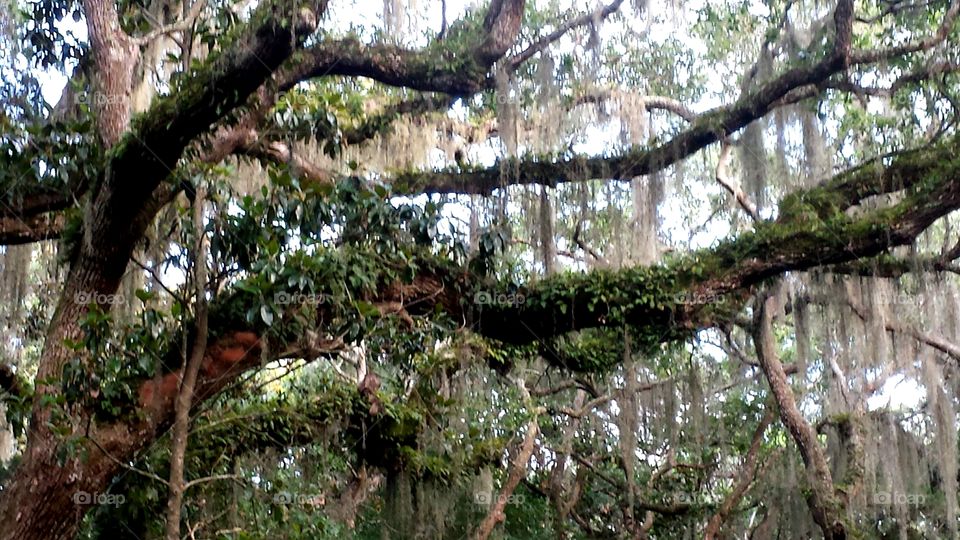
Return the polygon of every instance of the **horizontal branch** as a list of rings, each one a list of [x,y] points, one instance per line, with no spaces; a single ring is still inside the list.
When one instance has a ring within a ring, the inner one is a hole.
[[[447,40],[437,41],[422,49],[410,49],[386,43],[365,44],[355,37],[322,40],[293,56],[276,78],[280,91],[286,91],[299,83],[310,79],[331,76],[366,77],[388,85],[421,91],[440,92],[455,96],[468,96],[491,87],[489,72],[494,63],[502,57],[515,40],[521,25],[524,0],[494,0],[490,5],[484,26],[476,36],[467,36],[462,40]]]
[[[906,335],[949,356],[956,362],[960,362],[960,346],[952,342],[941,335],[935,333],[922,331],[916,326],[901,322],[897,318],[889,317],[884,317],[882,323],[886,331]],[[860,301],[848,294],[847,303],[853,312],[864,322],[870,323],[872,316]]]
[[[577,156],[541,161],[534,159],[508,160],[487,168],[470,171],[442,171],[401,173],[393,182],[394,190],[403,193],[442,193],[487,194],[504,185],[538,185],[555,186],[560,183],[602,179],[625,180],[658,172],[724,138],[767,114],[780,99],[792,90],[808,85],[817,85],[845,67],[845,59],[839,55],[832,55],[812,65],[793,68],[763,85],[758,90],[746,95],[733,104],[715,108],[696,117],[688,128],[667,142],[652,148],[632,148],[620,155],[595,157]]]
[[[574,331],[628,325],[638,330],[647,345],[683,339],[696,330],[724,322],[737,313],[753,287],[779,274],[874,257],[893,247],[908,244],[937,219],[960,207],[960,166],[951,161],[960,153],[960,138],[931,148],[904,152],[884,159],[888,164],[881,169],[881,161],[870,162],[822,183],[819,187],[790,195],[777,221],[759,221],[755,230],[663,265],[556,275],[510,292],[451,263],[426,257],[417,262],[415,275],[407,282],[382,282],[370,291],[355,291],[352,295],[375,304],[395,306],[398,313],[428,317],[441,310],[456,320],[466,321],[474,332],[510,344],[542,343],[549,352],[552,339]],[[245,339],[252,344],[269,329],[246,322],[242,315],[262,304],[261,295],[237,290],[225,302],[236,315],[219,317],[223,335],[240,331],[250,333]],[[870,194],[902,191],[902,201],[893,206],[867,212],[853,219],[844,212]],[[292,344],[273,343],[270,350],[283,350]],[[259,365],[259,355],[255,355],[248,367]],[[321,335],[324,329],[317,326],[314,331]],[[828,207],[829,215],[818,215]]]
[[[648,110],[652,109],[663,110],[674,113],[688,122],[694,121],[697,114],[678,100],[669,97],[656,95],[642,95],[635,98],[640,106]],[[587,92],[574,99],[572,107],[587,104],[601,103],[619,96],[620,95],[626,97],[626,94],[613,90],[597,90],[599,91]]]
[[[932,48],[944,42],[949,35],[960,11],[960,1],[955,0],[948,6],[940,25],[934,34],[920,39],[897,46],[885,49],[861,50],[852,54],[851,59],[853,63],[873,63],[898,57]]]
[[[688,335],[690,331],[714,325],[725,311],[738,309],[740,299],[754,286],[778,274],[876,256],[893,247],[908,244],[937,219],[960,207],[960,166],[950,164],[960,147],[960,138],[950,142],[924,151],[909,151],[890,159],[890,165],[879,171],[875,161],[826,181],[821,187],[795,194],[796,200],[830,201],[830,214],[821,216],[814,212],[800,212],[782,207],[779,222],[762,222],[752,231],[713,247],[690,254],[668,265],[566,275],[542,280],[537,285],[518,291],[525,298],[522,304],[477,307],[476,328],[482,334],[510,343],[527,343],[582,329],[625,323],[642,329],[654,341],[669,341]],[[843,212],[868,193],[895,191],[907,185],[902,202],[852,219]]]
[[[414,50],[390,44],[365,44],[353,37],[338,39],[325,39],[297,54],[289,61],[289,66],[279,73],[277,78],[280,91],[285,91],[306,80],[332,76],[366,77],[387,85],[407,88],[420,91],[441,92],[456,96],[472,95],[485,88],[488,66],[479,66],[461,51],[446,50],[435,44],[433,49]]]
[[[63,214],[49,213],[21,219],[14,217],[0,217],[0,245],[18,245],[59,238],[63,231],[66,223],[66,218]]]

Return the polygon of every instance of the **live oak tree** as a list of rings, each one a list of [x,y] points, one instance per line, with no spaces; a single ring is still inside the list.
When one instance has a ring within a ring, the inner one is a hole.
[[[561,9],[553,3],[495,0],[468,8],[387,0],[366,20],[367,2],[42,0],[4,5],[0,173],[5,406],[7,465],[0,508],[1,538],[146,537],[536,537],[572,538],[787,537],[957,537],[957,371],[960,310],[954,212],[960,205],[957,2],[779,2],[666,7],[634,1]],[[59,73],[67,82],[54,106],[44,101]],[[918,399],[899,408],[886,402],[905,388]]]

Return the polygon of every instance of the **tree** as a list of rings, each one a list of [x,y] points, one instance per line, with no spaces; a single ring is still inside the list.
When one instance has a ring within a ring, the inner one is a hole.
[[[76,503],[108,493],[144,493],[130,475],[170,492],[168,538],[196,532],[212,537],[223,518],[188,493],[200,487],[232,512],[225,535],[247,529],[229,483],[253,477],[242,458],[306,446],[343,461],[340,496],[322,515],[339,523],[377,524],[368,501],[382,487],[395,501],[426,488],[449,494],[465,477],[483,479],[498,462],[510,470],[488,514],[456,517],[456,526],[486,538],[506,517],[505,534],[532,519],[510,497],[525,492],[549,515],[558,537],[675,537],[682,528],[801,531],[812,522],[825,538],[889,534],[888,513],[905,536],[912,511],[926,513],[926,534],[957,535],[956,321],[923,328],[937,310],[957,309],[951,213],[960,206],[960,142],[955,133],[958,2],[796,4],[704,6],[684,32],[709,46],[693,61],[689,45],[632,28],[639,21],[668,24],[641,2],[615,1],[584,13],[518,0],[492,0],[449,23],[443,1],[440,27],[413,33],[402,2],[384,1],[383,29],[342,28],[351,8],[321,2],[131,2],[43,0],[5,8],[1,239],[5,276],[49,272],[13,290],[5,308],[12,360],[4,379],[8,422],[23,433],[0,502],[0,537],[65,538],[101,531],[114,508]],[[671,177],[687,192],[686,208],[718,185],[713,201],[732,233],[708,247],[659,250],[665,183]],[[881,428],[930,464],[929,504],[877,506],[876,493],[907,494],[904,475],[882,467]],[[914,377],[923,384],[925,430],[868,405],[891,377]],[[579,109],[583,123],[604,126],[604,114],[616,116],[624,140],[591,154],[574,152],[587,130],[563,119]],[[12,76],[26,65],[28,75],[51,69],[69,77],[58,104],[46,107],[38,78]],[[762,471],[789,470],[800,457],[794,490],[764,502]],[[916,313],[889,313],[876,298],[901,289],[928,300]],[[703,66],[729,71],[730,79],[715,93],[726,103],[705,110]],[[484,404],[506,413],[473,426],[449,405]],[[709,374],[731,377],[730,396],[703,395]],[[258,412],[242,427],[215,418],[251,404]],[[724,439],[710,434],[708,410],[719,411]],[[850,348],[868,343],[884,349],[858,361]],[[68,33],[67,13],[86,26],[86,40]],[[721,500],[666,500],[671,489]],[[452,382],[458,376],[484,382],[480,393]],[[169,457],[155,445],[175,425]],[[263,389],[278,368],[289,386]],[[723,359],[711,361],[704,344],[714,339]],[[807,502],[801,517],[787,515],[797,497]],[[831,323],[805,328],[816,309]],[[124,519],[147,527],[157,519],[148,515]],[[453,451],[447,432],[465,434]],[[476,155],[500,151],[492,166]],[[439,168],[429,151],[447,149]],[[257,465],[274,474],[283,461]],[[787,148],[799,135],[803,152]]]

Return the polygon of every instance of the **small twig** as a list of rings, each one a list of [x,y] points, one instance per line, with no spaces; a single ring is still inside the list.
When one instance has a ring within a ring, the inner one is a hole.
[[[232,474],[224,474],[220,475],[214,475],[200,478],[192,480],[188,482],[184,485],[184,493],[192,487],[200,484],[213,481],[226,480],[236,480],[242,477]]]
[[[605,258],[600,255],[591,247],[581,240],[580,236],[582,232],[582,226],[583,222],[579,221],[576,226],[572,240],[579,248],[590,255],[597,262],[604,266],[609,266],[609,262]]]
[[[186,305],[187,303],[185,299],[167,287],[162,281],[154,269],[149,267],[139,261],[134,257],[129,258],[132,262],[143,270],[149,273],[154,280],[161,288],[182,305]]]
[[[525,62],[561,38],[568,32],[574,28],[591,24],[605,19],[617,11],[624,0],[614,0],[614,1],[595,12],[585,13],[560,24],[555,31],[543,37],[506,61],[509,73],[515,71]]]
[[[92,442],[100,451],[112,461],[123,468],[150,479],[160,482],[165,485],[169,485],[168,481],[152,473],[139,469],[121,461],[108,452],[97,440],[92,437],[88,436],[86,438]]]
[[[704,537],[705,540],[712,540],[719,535],[721,527],[733,509],[740,501],[755,479],[758,471],[757,462],[763,434],[776,418],[776,407],[774,403],[769,403],[766,411],[755,431],[745,458],[740,470],[740,479],[732,491],[726,498],[719,509],[711,518],[708,523]]]
[[[693,122],[699,115],[678,100],[669,97],[658,95],[637,95],[634,99],[646,110],[664,110],[675,114],[687,122]],[[600,89],[602,90],[588,91],[575,98],[568,110],[584,104],[597,104],[616,97],[625,97],[629,95],[620,90],[614,89]]]

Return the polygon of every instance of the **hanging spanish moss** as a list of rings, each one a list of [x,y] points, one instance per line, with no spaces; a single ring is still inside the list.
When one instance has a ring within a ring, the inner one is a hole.
[[[763,121],[756,121],[748,125],[743,131],[738,148],[738,152],[741,165],[742,186],[758,207],[763,207],[766,203],[766,183],[768,176],[764,129]]]
[[[22,318],[25,300],[30,291],[30,269],[34,247],[30,244],[21,246],[6,246],[0,254],[0,294],[4,305],[10,308],[6,313],[5,327],[12,329],[19,327]]]
[[[802,186],[812,186],[830,174],[833,167],[831,155],[827,148],[827,144],[819,127],[819,123],[815,114],[805,108],[800,114],[802,128],[804,148],[806,156],[804,181]]]
[[[407,6],[405,0],[383,0],[383,21],[385,34],[390,38],[399,41],[402,36],[407,18],[407,14],[406,10]]]
[[[515,88],[510,76],[505,70],[498,70],[496,74],[496,89],[495,94],[497,106],[497,115],[499,135],[502,142],[505,154],[510,157],[516,157],[518,148],[518,117]]]

